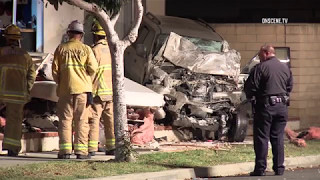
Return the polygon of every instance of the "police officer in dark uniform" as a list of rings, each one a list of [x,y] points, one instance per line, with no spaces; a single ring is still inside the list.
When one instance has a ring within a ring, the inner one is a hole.
[[[292,75],[288,66],[280,62],[275,56],[274,46],[266,45],[261,47],[259,53],[260,63],[253,68],[244,86],[244,89],[247,99],[255,99],[253,104],[254,112],[254,122],[253,126],[254,136],[254,149],[256,157],[254,171],[250,173],[250,176],[264,176],[267,163],[268,145],[268,141],[270,140],[272,146],[273,160],[273,169],[276,175],[282,175],[284,172],[284,130],[287,122],[288,116],[289,92],[291,92],[293,85]]]

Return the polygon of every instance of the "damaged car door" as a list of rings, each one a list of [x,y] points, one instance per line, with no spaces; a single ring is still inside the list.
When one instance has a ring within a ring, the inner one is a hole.
[[[155,31],[151,28],[146,25],[141,25],[139,31],[139,35],[136,41],[132,46],[134,46],[134,48],[129,48],[125,51],[125,55],[126,59],[124,62],[125,66],[125,76],[127,77],[131,77],[131,79],[141,84],[143,84],[146,72],[147,64],[148,64],[147,59],[148,59],[147,55],[151,50],[152,44],[154,40],[155,36]]]

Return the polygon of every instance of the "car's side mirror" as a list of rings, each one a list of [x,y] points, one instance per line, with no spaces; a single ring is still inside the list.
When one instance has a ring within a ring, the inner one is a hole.
[[[147,56],[147,52],[146,48],[144,44],[137,44],[136,47],[136,52],[138,56],[145,57]]]

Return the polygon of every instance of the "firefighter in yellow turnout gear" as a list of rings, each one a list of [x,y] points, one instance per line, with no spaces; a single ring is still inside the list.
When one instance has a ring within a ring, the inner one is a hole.
[[[21,148],[22,125],[23,115],[23,108],[25,104],[29,101],[30,97],[30,92],[32,87],[35,80],[35,68],[32,59],[28,53],[24,50],[19,47],[21,36],[21,32],[19,28],[15,25],[10,25],[5,29],[4,34],[6,41],[6,46],[0,49],[0,74],[1,78],[0,87],[0,101],[6,104],[6,125],[4,134],[3,149],[8,149],[8,156],[17,156]]]
[[[89,152],[91,155],[95,155],[95,153],[98,149],[99,131],[99,123],[100,117],[103,122],[105,130],[106,146],[106,155],[110,155],[114,154],[115,144],[114,126],[113,113],[112,88],[112,81],[111,60],[111,56],[108,44],[106,38],[106,33],[98,22],[95,22],[92,27],[92,31],[94,35],[94,39],[95,43],[92,48],[98,63],[98,70],[93,79],[93,93],[94,97],[93,102],[94,102],[91,109],[91,116],[89,119],[89,124],[90,128],[89,135]]]
[[[69,37],[69,41],[58,46],[55,52],[52,67],[53,78],[58,85],[57,90],[57,95],[59,96],[59,100],[57,104],[57,114],[59,118],[59,126],[58,130],[59,136],[59,150],[58,159],[70,159],[70,155],[72,152],[72,123],[74,123],[74,152],[78,159],[87,159],[91,157],[88,154],[88,133],[89,129],[88,120],[88,103],[87,101],[92,91],[92,83],[91,76],[95,74],[97,69],[97,62],[91,48],[81,42],[84,33],[83,28],[83,24],[78,21],[74,21],[69,24],[67,32]]]

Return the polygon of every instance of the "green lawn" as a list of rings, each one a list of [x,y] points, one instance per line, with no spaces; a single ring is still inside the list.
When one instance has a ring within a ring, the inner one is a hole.
[[[196,150],[180,152],[158,152],[150,154],[144,154],[139,156],[136,162],[132,163],[125,163],[90,161],[58,161],[42,163],[6,168],[0,168],[0,179],[59,179],[63,180],[109,176],[134,173],[143,172],[150,172],[159,171],[176,168],[206,166],[210,166],[220,164],[254,161],[253,145],[234,145],[228,150]],[[285,144],[285,153],[287,157],[302,156],[313,155],[320,154],[320,141],[307,141],[308,146],[305,148],[300,148],[290,144]],[[269,158],[272,157],[270,150],[269,152]]]

